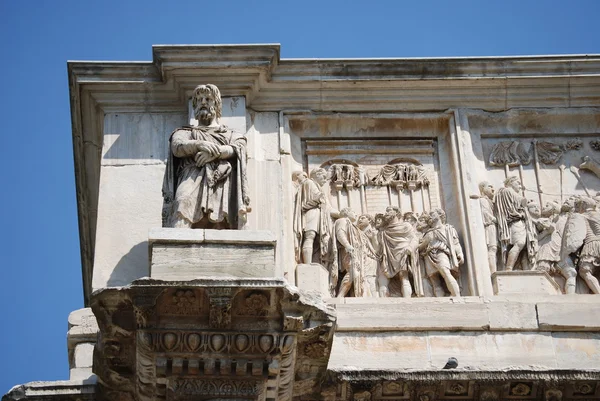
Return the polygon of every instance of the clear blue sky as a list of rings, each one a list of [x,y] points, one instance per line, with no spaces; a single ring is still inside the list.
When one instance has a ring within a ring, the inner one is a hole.
[[[306,1],[163,1],[0,0],[0,38],[2,45],[0,115],[2,120],[1,177],[0,300],[0,395],[14,385],[35,380],[68,379],[66,337],[68,312],[83,307],[66,60],[151,60],[151,44],[281,43],[281,56],[287,58],[482,56],[504,55],[600,53],[600,1],[534,1],[530,0],[474,1]]]

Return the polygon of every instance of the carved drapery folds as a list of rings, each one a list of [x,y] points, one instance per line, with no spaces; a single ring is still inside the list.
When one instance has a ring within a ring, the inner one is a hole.
[[[222,398],[256,400],[290,400],[293,395],[311,394],[319,391],[318,384],[325,371],[332,343],[334,318],[328,307],[317,298],[310,299],[278,280],[173,282],[169,283],[147,279],[138,281],[123,289],[104,289],[93,296],[92,307],[99,322],[100,332],[95,354],[94,372],[98,375],[100,400],[178,400]]]
[[[600,174],[600,164],[592,157],[597,140],[584,141],[576,138],[550,141],[534,139],[525,139],[495,142],[489,146],[489,176],[500,178],[494,167],[503,167],[503,185],[496,192],[487,180],[480,183],[480,199],[491,273],[520,270],[544,272],[550,275],[563,293],[569,294],[585,292],[600,293],[598,262],[600,261],[600,246],[597,237],[600,233],[600,198],[597,193]]]
[[[381,213],[357,215],[353,207],[346,207],[336,210],[326,201],[328,193],[335,194],[340,205],[340,190],[349,191],[346,197],[350,204],[350,191],[360,189],[360,209],[364,210],[368,202],[364,189],[367,184],[380,187],[394,188],[400,196],[404,189],[412,193],[418,189],[426,192],[430,183],[427,170],[421,165],[404,163],[386,164],[370,177],[365,173],[366,169],[344,160],[336,160],[321,167],[311,172],[311,176],[321,176],[320,180],[309,179],[307,173],[297,172],[293,177],[297,183],[295,209],[305,216],[312,211],[306,206],[309,192],[306,188],[314,188],[314,209],[328,212],[319,214],[320,219],[327,219],[326,230],[319,224],[318,241],[307,235],[309,224],[296,224],[297,249],[302,245],[302,262],[319,260],[329,272],[329,294],[333,297],[383,297],[396,296],[409,297],[460,295],[459,268],[463,261],[463,252],[456,230],[446,222],[446,214],[441,208],[417,213],[412,209],[404,212],[397,206],[387,206]],[[306,249],[318,243],[320,258],[307,254]],[[306,222],[308,218],[295,220]]]

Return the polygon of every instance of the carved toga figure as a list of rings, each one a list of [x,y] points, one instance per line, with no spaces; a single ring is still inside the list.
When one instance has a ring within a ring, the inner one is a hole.
[[[302,263],[312,263],[314,244],[315,240],[319,235],[319,241],[320,261],[323,265],[327,256],[329,244],[331,227],[331,208],[322,189],[323,184],[326,182],[327,172],[321,168],[317,168],[311,172],[311,178],[307,177],[306,173],[302,172],[298,172],[296,177],[299,187],[295,197],[293,228],[296,240],[297,260]]]
[[[463,263],[464,259],[462,248],[459,242],[458,235],[455,229],[450,225],[445,223],[445,212],[440,209],[435,209],[428,213],[423,213],[419,218],[420,230],[425,233],[419,245],[419,251],[423,253],[426,273],[430,280],[436,297],[444,296],[444,291],[441,280],[443,279],[451,296],[460,296],[460,289],[457,281],[454,276],[459,274],[459,266]]]
[[[479,184],[480,195],[481,193],[480,203],[485,233],[486,242],[488,253],[488,264],[489,262],[490,273],[496,272],[497,268],[497,246],[498,242],[497,233],[497,221],[494,215],[494,205],[493,201],[494,193],[494,187],[488,182],[484,181]]]
[[[522,259],[522,264],[525,266],[523,270],[531,269],[535,267],[535,258],[537,250],[537,246],[536,233],[527,209],[527,200],[519,194],[521,187],[521,183],[517,176],[511,176],[506,179],[504,183],[505,187],[498,190],[494,199],[499,238],[502,248],[502,257],[506,271],[512,271],[519,258],[522,250],[526,249],[527,257]]]
[[[169,140],[169,152],[163,185],[163,226],[171,227],[226,229],[238,229],[245,223],[246,213],[250,211],[246,174],[246,138],[218,123],[221,113],[222,104],[220,92],[216,86],[209,84],[196,87],[192,99],[194,114],[198,122],[197,126],[185,126],[174,131]]]
[[[370,240],[355,224],[356,218],[355,212],[349,208],[344,208],[339,212],[340,218],[336,220],[332,231],[331,244],[330,289],[332,296],[335,296],[335,292],[338,285],[339,276],[343,276],[337,292],[337,297],[345,297],[353,288],[355,297],[369,296],[369,291],[365,287],[365,267],[377,259],[377,256]]]
[[[409,273],[416,277],[415,273],[418,269],[418,251],[417,253],[418,240],[415,228],[408,222],[404,221],[397,207],[389,206],[383,218],[383,224],[379,232],[378,239],[382,257],[381,266],[381,274],[379,279],[380,289],[380,296],[385,297],[390,297],[389,282],[394,277],[398,276],[402,287],[402,296],[405,298],[411,298],[413,289],[410,282]]]

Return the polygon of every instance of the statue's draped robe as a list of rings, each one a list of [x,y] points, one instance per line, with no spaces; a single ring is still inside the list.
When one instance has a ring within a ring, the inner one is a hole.
[[[300,186],[295,196],[294,211],[293,229],[295,236],[296,257],[299,262],[301,259],[301,253],[303,233],[306,231],[315,231],[319,236],[320,255],[321,263],[325,265],[329,248],[331,227],[331,209],[325,195],[322,191],[321,187],[312,179],[306,179]]]
[[[434,274],[438,273],[442,269],[449,269],[455,277],[459,277],[459,259],[463,259],[463,253],[456,230],[451,225],[447,224],[440,227],[433,228],[426,232],[423,238],[425,249],[424,256],[426,273],[429,278]]]
[[[163,226],[173,227],[177,216],[182,217],[195,224],[201,221],[209,223],[204,228],[214,227],[235,229],[239,227],[239,223],[245,221],[245,216],[250,210],[246,172],[246,138],[228,129],[224,126],[218,127],[184,127],[176,130],[171,136],[169,142],[169,153],[163,185]],[[220,146],[231,146],[234,154],[230,159],[217,159],[198,168],[194,160],[196,145],[192,142],[198,140],[210,142]]]
[[[410,272],[413,278],[413,284],[415,292],[417,296],[423,296],[422,277],[419,264],[418,243],[418,237],[414,228],[410,223],[403,221],[397,221],[389,224],[378,233],[378,241],[380,245],[381,257],[381,273],[391,280],[393,278],[402,271],[406,271]]]
[[[335,221],[332,232],[330,248],[331,252],[331,260],[329,268],[330,272],[330,288],[332,297],[336,295],[334,292],[338,286],[339,272],[343,273],[352,274],[352,278],[354,293],[354,297],[360,297],[367,296],[365,285],[365,268],[378,259],[376,252],[367,236],[345,216]],[[342,244],[346,242],[354,248],[354,253],[350,255]]]
[[[562,213],[552,219],[554,228],[549,237],[539,247],[537,255],[537,265],[536,269],[548,272],[548,273],[555,274],[559,272],[558,267],[559,263],[561,260],[561,249],[564,242],[563,237],[567,223],[570,217],[570,214]]]
[[[487,246],[497,246],[497,231],[494,213],[494,205],[491,199],[485,197],[480,198],[480,203],[482,212],[482,216],[485,229],[486,241]]]
[[[504,254],[508,245],[516,242],[519,237],[525,236],[528,259],[533,268],[535,264],[537,249],[537,233],[525,204],[526,202],[523,197],[510,188],[500,188],[496,194],[494,201],[498,224],[498,230],[499,240],[502,245]]]

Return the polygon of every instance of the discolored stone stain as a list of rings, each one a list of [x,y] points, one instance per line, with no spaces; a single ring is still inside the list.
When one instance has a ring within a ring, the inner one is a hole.
[[[403,61],[395,60],[390,60],[390,62],[373,63],[366,66],[362,63],[343,62],[341,63],[330,63],[323,65],[322,72],[325,76],[329,76],[337,78],[354,79],[364,79],[365,74],[372,78],[380,78],[392,76],[397,77],[426,79],[444,76],[457,76],[472,75],[472,71],[466,72],[464,68],[464,63],[458,62],[447,62],[441,63],[436,60],[425,61],[419,61],[407,60]],[[476,75],[484,74],[485,70],[480,65],[481,73]]]
[[[567,354],[575,352],[580,352],[585,353],[588,357],[593,358],[598,358],[598,351],[597,344],[593,341],[593,337],[589,336],[583,337],[585,338],[580,337],[568,338],[558,338],[556,349]],[[555,342],[557,339],[555,337]]]
[[[343,343],[353,351],[364,352],[380,352],[384,353],[397,352],[420,351],[426,351],[426,341],[423,337],[407,336],[379,336],[375,337],[347,337],[343,339]]]
[[[398,134],[404,132],[414,132],[415,136],[419,132],[427,131],[431,133],[430,136],[436,136],[436,134],[447,132],[448,128],[448,119],[445,117],[420,118],[420,119],[396,118],[352,117],[345,116],[325,117],[326,116],[309,119],[305,118],[293,118],[289,120],[289,125],[291,133],[298,134],[305,134],[310,133],[317,134],[322,137],[330,137],[336,135],[350,135],[367,136],[370,134]]]

